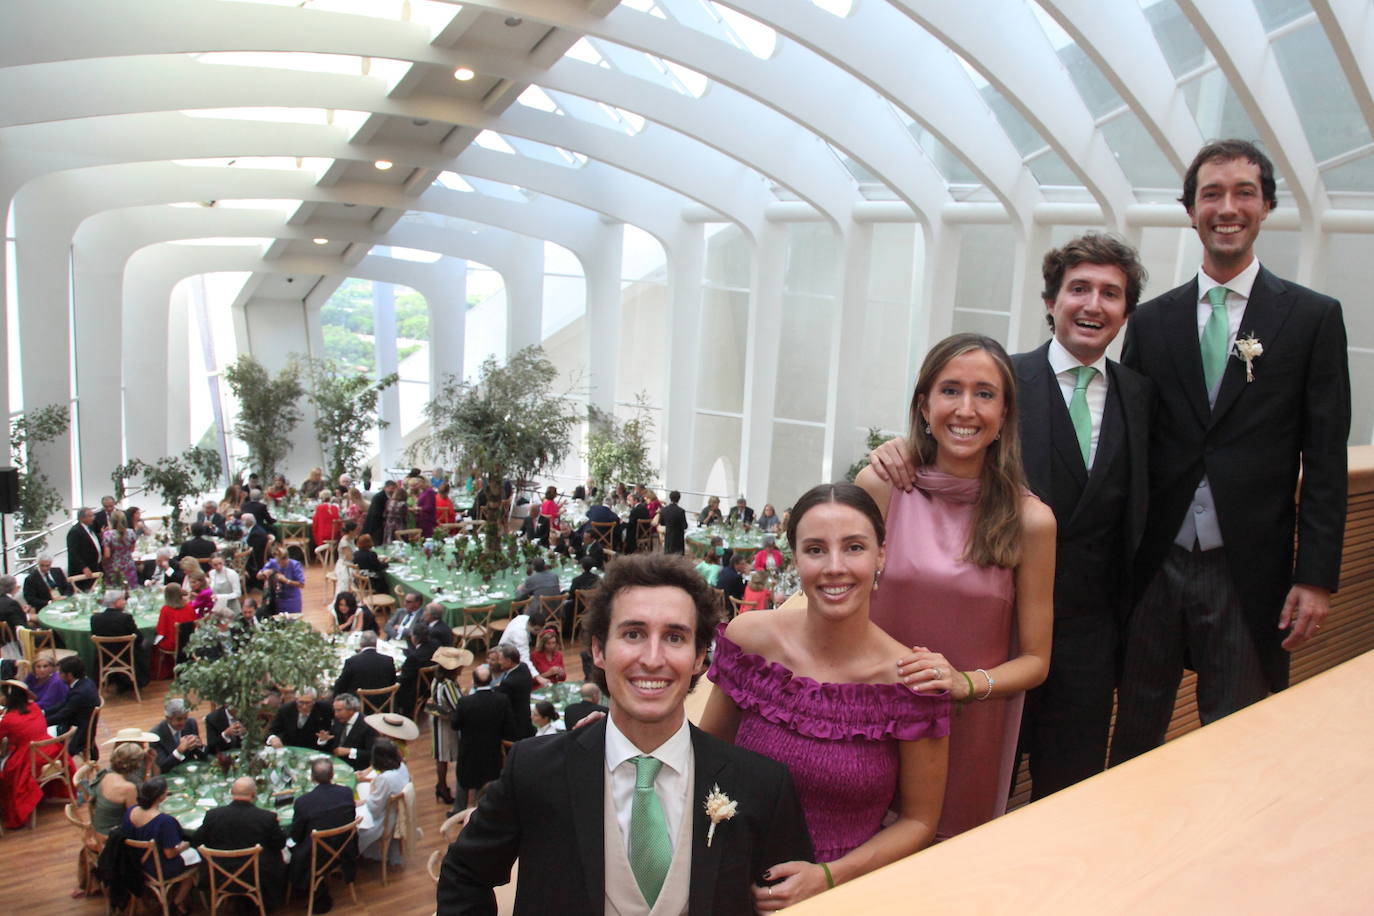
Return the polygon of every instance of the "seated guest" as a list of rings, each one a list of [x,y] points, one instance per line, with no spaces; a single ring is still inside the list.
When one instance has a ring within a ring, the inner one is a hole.
[[[227,706],[219,706],[206,716],[205,723],[206,736],[205,740],[207,753],[212,756],[239,749],[242,745],[243,738],[246,733],[246,728],[236,715],[236,711]]]
[[[762,571],[755,571],[750,576],[742,595],[742,600],[748,609],[761,610],[771,606],[771,597],[767,588],[768,583],[767,574]]]
[[[520,586],[516,589],[515,596],[517,600],[529,597],[535,597],[559,595],[563,591],[559,583],[557,574],[549,570],[546,562],[542,556],[536,556],[532,562],[532,573],[526,577]]]
[[[331,711],[328,705],[318,699],[318,692],[313,686],[304,686],[297,689],[293,703],[281,703],[269,727],[269,734],[266,742],[269,746],[279,748],[286,746],[300,747],[315,750],[319,733],[330,729]]]
[[[288,484],[284,475],[275,475],[271,485],[265,494],[266,498],[271,500],[275,503],[280,503],[288,497],[290,491]]]
[[[145,587],[163,587],[174,582],[179,584],[184,577],[183,573],[176,567],[171,562],[175,552],[169,545],[157,549],[154,561],[145,564],[140,576]]]
[[[433,655],[440,645],[433,637],[430,625],[423,620],[411,628],[410,635],[411,646],[405,650],[403,664],[398,677],[399,688],[396,695],[395,710],[403,715],[409,715],[413,710],[417,699],[418,679],[419,670],[430,665]]]
[[[298,615],[302,612],[302,592],[305,582],[305,572],[301,563],[290,556],[286,547],[279,545],[272,550],[273,556],[258,572],[257,577],[275,592],[277,613],[293,614]]]
[[[173,816],[162,812],[160,807],[168,795],[168,781],[161,776],[153,776],[139,787],[136,806],[127,811],[121,825],[126,837],[143,841],[153,840],[156,854],[162,856],[161,869],[164,878],[169,879],[181,874],[188,866],[180,855],[192,844],[182,839],[183,834],[179,823]],[[181,881],[169,895],[169,901],[178,915],[189,912],[186,902],[195,881]],[[143,870],[150,876],[156,874],[154,862],[150,859],[143,862]]]
[[[429,626],[430,638],[440,646],[453,646],[454,637],[452,629],[444,618],[445,610],[440,602],[435,601],[425,606],[421,620]]]
[[[35,656],[32,671],[24,677],[24,682],[33,694],[38,705],[44,714],[62,704],[69,691],[68,685],[57,675],[57,661],[55,653],[50,650],[43,650]]]
[[[727,564],[723,565],[717,575],[715,587],[723,591],[727,598],[742,599],[749,573],[750,559],[746,556],[737,554],[732,556]]]
[[[356,596],[350,591],[339,592],[332,605],[338,630],[343,631],[362,630],[377,633],[379,628],[374,615],[369,607],[365,605],[360,606]],[[362,614],[355,620],[357,614]]]
[[[595,588],[600,581],[600,577],[595,571],[598,565],[594,557],[586,556],[581,559],[580,564],[582,571],[572,579],[567,593],[568,599],[563,606],[564,634],[570,638],[572,622],[575,612],[576,595],[578,591],[583,591]]]
[[[188,601],[181,584],[170,583],[164,587],[164,604],[160,610],[153,645],[164,650],[154,654],[153,677],[159,679],[172,678],[175,663],[174,656],[180,653],[181,645],[179,628],[181,624],[194,624],[197,618],[196,608]]]
[[[565,730],[565,725],[560,719],[559,715],[552,703],[546,700],[541,700],[535,703],[532,713],[532,721],[536,728],[536,737],[551,735]]]
[[[724,519],[720,506],[720,499],[716,496],[710,496],[707,505],[698,513],[698,525],[703,527],[713,524],[718,524],[723,523]]]
[[[126,511],[126,520],[129,530],[135,534],[136,538],[140,537],[151,536],[151,531],[147,524],[143,521],[140,508],[135,506],[130,506]]]
[[[241,506],[241,513],[252,514],[255,518],[258,525],[270,530],[276,523],[263,499],[263,495],[261,489],[251,485],[248,497]],[[246,531],[248,526],[244,525]]]
[[[740,496],[737,500],[735,505],[730,511],[727,517],[727,522],[748,525],[753,523],[755,516],[754,510],[748,506],[744,496]]]
[[[311,537],[315,546],[326,544],[334,539],[341,523],[341,511],[336,497],[329,493],[325,493],[320,496],[320,501],[315,508],[312,515],[311,528]]]
[[[15,577],[7,575],[0,575],[0,620],[9,623],[13,632],[17,637],[19,627],[32,627],[37,617],[24,608],[16,596],[19,590],[19,584]]]
[[[54,567],[52,557],[45,554],[39,556],[37,566],[26,575],[23,586],[23,599],[35,614],[53,600],[74,594],[74,589],[67,581],[62,569]]]
[[[359,651],[346,660],[340,673],[333,686],[333,693],[336,697],[342,694],[352,694],[361,689],[373,690],[388,687],[396,682],[396,667],[392,658],[377,652],[378,637],[374,631],[364,631],[360,638]]]
[[[50,738],[42,710],[36,705],[32,694],[23,682],[16,680],[0,681],[0,700],[7,709],[0,721],[0,740],[7,741],[8,753],[0,769],[0,814],[5,828],[18,829],[24,825],[45,794],[34,777],[30,764],[39,753],[31,749],[34,743]],[[64,784],[60,779],[49,784],[49,794]],[[50,749],[45,752],[50,758],[58,755]],[[12,857],[8,860],[14,865],[17,861]]]
[[[148,681],[148,658],[147,651],[135,619],[126,609],[127,600],[124,591],[112,590],[105,593],[103,610],[92,615],[90,619],[90,628],[93,636],[110,637],[134,636],[132,658],[139,687],[147,686]]]
[[[456,521],[456,515],[454,505],[450,496],[450,485],[446,481],[437,488],[435,498],[435,520],[437,525],[451,524]]]
[[[551,629],[544,629],[539,635],[536,648],[530,652],[530,659],[537,674],[537,683],[541,686],[566,681],[566,671],[557,633]]]
[[[336,694],[333,703],[334,721],[329,732],[321,731],[317,736],[316,746],[321,747],[328,752],[347,761],[356,769],[362,769],[370,764],[372,747],[377,737],[375,730],[364,721],[360,712],[361,704],[357,696],[349,693]]]
[[[780,519],[775,510],[773,505],[770,503],[765,505],[757,518],[757,526],[761,532],[776,534],[780,529]]]
[[[226,518],[218,509],[218,503],[213,500],[206,500],[193,522],[202,525],[208,535],[221,538],[226,537]]]
[[[302,481],[299,490],[301,497],[308,499],[318,498],[322,492],[328,493],[327,484],[323,476],[323,470],[320,466],[311,469],[306,479]]]
[[[181,544],[174,561],[178,563],[185,558],[189,557],[199,560],[209,558],[217,553],[218,548],[214,541],[208,536],[204,525],[200,523],[192,523],[190,530],[191,537]]]
[[[333,783],[334,766],[330,760],[321,758],[311,763],[311,778],[315,786],[294,801],[291,839],[293,843],[289,866],[290,881],[297,888],[310,889],[311,831],[332,829],[352,823],[356,817],[352,789]],[[333,907],[328,881],[320,882],[313,903],[313,912],[326,913]],[[357,845],[355,837],[342,858],[346,878],[352,882],[356,868]]]
[[[137,743],[124,743],[116,746],[110,753],[109,768],[102,772],[91,785],[92,795],[91,820],[93,830],[102,835],[107,835],[116,827],[120,825],[126,812],[137,804],[137,791],[143,780],[146,756],[143,747]]]
[[[580,687],[581,700],[570,704],[565,708],[563,718],[567,730],[572,730],[583,718],[594,712],[606,713],[609,709],[601,703],[601,692],[597,684],[590,680]]]
[[[695,570],[706,580],[707,584],[713,587],[717,587],[718,577],[721,568],[719,564],[724,551],[724,540],[718,536],[713,536],[706,552],[701,561],[696,565]]]
[[[286,866],[281,854],[286,839],[275,813],[255,805],[257,790],[253,777],[242,776],[232,782],[230,790],[230,803],[207,811],[202,824],[191,837],[191,844],[218,850],[239,850],[261,845],[262,851],[258,856],[259,884],[267,910],[271,910],[281,902]]]
[[[375,590],[385,590],[385,571],[388,561],[378,557],[374,549],[374,538],[368,534],[358,536],[353,556],[353,561],[360,574],[367,576],[371,581]]]
[[[58,675],[68,687],[68,694],[61,704],[46,713],[48,727],[57,729],[55,734],[61,734],[72,727],[77,729],[69,743],[69,751],[74,754],[84,752],[91,710],[101,703],[96,685],[87,677],[84,664],[79,656],[69,656],[59,660]]]
[[[410,774],[394,742],[387,738],[377,738],[372,751],[372,787],[364,804],[372,819],[371,826],[359,829],[358,840],[360,853],[363,857],[377,860],[381,859],[381,841],[384,828],[387,803],[393,797],[402,793],[411,780]],[[393,841],[390,848],[388,860],[390,864],[399,864],[402,860],[400,844]],[[407,844],[407,850],[413,849],[413,844]]]
[[[206,757],[206,747],[200,736],[196,720],[189,715],[189,705],[185,699],[171,696],[164,701],[164,719],[151,730],[157,741],[153,748],[158,769],[164,773],[170,772],[187,760],[200,760]]]
[[[776,545],[776,539],[771,534],[762,538],[763,547],[755,555],[753,565],[754,570],[781,570],[784,562],[782,554]]]
[[[402,599],[402,606],[385,625],[385,634],[388,639],[404,639],[408,637],[409,629],[422,620],[423,615],[422,606],[422,598],[417,592],[407,592]]]

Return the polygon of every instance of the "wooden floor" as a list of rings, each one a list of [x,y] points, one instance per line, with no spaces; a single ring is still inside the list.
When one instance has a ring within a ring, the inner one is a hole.
[[[36,830],[6,831],[0,841],[0,915],[51,916],[70,914],[104,914],[105,898],[73,899],[70,893],[77,887],[76,868],[78,833],[64,819],[61,805],[48,801],[40,805]],[[336,880],[333,884],[334,914],[426,914],[434,912],[434,884],[424,868],[431,851],[444,845],[439,830],[449,807],[434,799],[435,772],[428,727],[412,745],[406,762],[416,788],[416,814],[423,833],[419,850],[402,869],[389,869],[389,884],[382,887],[378,862],[361,862],[357,884],[358,904],[353,904],[345,887]],[[157,680],[142,692],[142,703],[135,702],[132,694],[108,695],[100,726],[102,740],[124,726],[151,728],[162,718],[162,704],[169,682]],[[305,616],[315,625],[324,629],[326,584],[322,567],[309,566],[304,597]],[[305,895],[300,893],[276,913],[306,913]],[[580,678],[581,665],[575,650],[567,653],[570,677]],[[194,714],[201,720],[210,707],[204,706]],[[449,781],[451,788],[455,777],[450,766]],[[471,676],[464,675],[465,688]]]

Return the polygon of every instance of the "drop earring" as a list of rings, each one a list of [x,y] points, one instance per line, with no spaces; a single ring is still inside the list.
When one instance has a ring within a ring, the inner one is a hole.
[[[879,588],[882,569],[877,569],[874,574],[873,581],[873,586],[872,590],[876,592]]]
[[[923,428],[925,435],[931,435],[932,431],[929,423],[926,423]]]

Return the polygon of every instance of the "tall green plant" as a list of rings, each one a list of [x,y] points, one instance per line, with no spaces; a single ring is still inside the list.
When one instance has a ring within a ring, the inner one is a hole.
[[[168,456],[149,462],[142,459],[134,459],[116,468],[111,475],[117,500],[124,498],[126,478],[141,477],[147,488],[158,494],[168,507],[170,528],[175,539],[180,540],[183,536],[181,517],[183,501],[211,489],[218,480],[221,468],[219,454],[215,451],[193,445],[179,455]]]
[[[177,666],[172,691],[231,707],[246,730],[239,759],[241,769],[248,771],[252,754],[264,745],[266,724],[256,711],[267,689],[273,685],[294,686],[319,684],[337,663],[332,647],[324,635],[298,616],[279,615],[262,621],[245,631],[220,631],[208,617],[198,625],[187,645],[188,654],[195,656],[208,651],[211,657],[200,657]]]
[[[613,415],[593,406],[589,408],[590,428],[587,455],[589,475],[603,493],[614,482],[642,483],[655,479],[658,469],[649,461],[650,441],[654,427],[654,420],[648,408],[647,394],[641,391],[636,397],[635,415],[623,423]]]
[[[407,449],[410,461],[434,460],[449,467],[477,467],[485,478],[487,551],[499,551],[499,509],[502,498],[502,481],[509,477],[530,478],[563,460],[572,449],[572,436],[581,418],[575,404],[553,390],[558,371],[538,347],[528,347],[511,356],[504,367],[489,357],[480,368],[476,385],[449,374],[444,375],[435,397],[424,408],[431,431]]]
[[[37,530],[43,528],[50,517],[63,509],[62,494],[50,484],[34,459],[33,446],[51,441],[66,433],[69,427],[69,411],[65,405],[52,404],[30,410],[10,420],[10,460],[19,473],[19,504],[17,524],[20,530]]]
[[[298,363],[290,363],[273,377],[256,359],[243,353],[236,361],[224,370],[224,377],[239,402],[238,416],[234,428],[235,435],[248,446],[250,466],[266,481],[271,480],[290,450],[289,435],[303,417],[299,405],[304,393],[300,378],[301,370]]]
[[[360,474],[367,455],[366,436],[370,430],[384,428],[389,424],[378,416],[378,401],[382,391],[398,382],[399,374],[393,373],[375,381],[370,375],[350,372],[333,360],[306,357],[299,360],[307,383],[306,396],[316,412],[314,427],[316,439],[323,455],[328,479],[335,479],[343,473]]]

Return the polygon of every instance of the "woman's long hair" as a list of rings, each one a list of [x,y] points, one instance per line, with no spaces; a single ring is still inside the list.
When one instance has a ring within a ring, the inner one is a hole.
[[[1001,377],[1005,414],[999,438],[988,446],[980,478],[981,486],[963,559],[975,564],[1014,568],[1020,561],[1021,537],[1020,504],[1026,486],[1020,448],[1016,381],[1009,357],[1001,344],[987,336],[962,332],[942,340],[929,351],[920,370],[910,406],[908,443],[918,465],[934,465],[939,443],[927,430],[921,409],[939,375],[950,360],[974,351],[984,351],[991,357]]]

